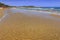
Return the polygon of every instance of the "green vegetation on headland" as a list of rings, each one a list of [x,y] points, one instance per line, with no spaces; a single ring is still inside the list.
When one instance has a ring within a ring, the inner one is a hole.
[[[9,5],[5,5],[5,4],[0,2],[0,7],[11,7]]]

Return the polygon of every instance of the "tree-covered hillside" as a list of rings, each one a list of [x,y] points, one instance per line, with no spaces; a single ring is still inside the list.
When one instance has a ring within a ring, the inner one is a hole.
[[[0,2],[0,7],[8,7],[10,6],[6,5],[5,4]]]

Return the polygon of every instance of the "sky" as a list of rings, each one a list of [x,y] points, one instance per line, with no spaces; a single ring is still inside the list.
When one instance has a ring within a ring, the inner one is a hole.
[[[0,2],[4,3],[8,5],[15,6],[33,6],[46,7],[60,7],[60,0],[0,0]]]

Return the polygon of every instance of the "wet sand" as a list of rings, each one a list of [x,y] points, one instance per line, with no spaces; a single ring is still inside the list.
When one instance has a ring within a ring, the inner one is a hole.
[[[12,13],[10,14],[9,12],[9,16],[7,16],[4,20],[0,22],[0,40],[60,40],[60,21],[55,20],[43,17],[44,16],[29,15],[31,16],[26,15],[23,13],[18,12],[14,14],[15,13]],[[54,17],[54,16],[53,15],[53,17]],[[58,19],[59,19],[59,18],[58,17]]]
[[[3,13],[4,9],[0,9],[0,18],[5,14]]]

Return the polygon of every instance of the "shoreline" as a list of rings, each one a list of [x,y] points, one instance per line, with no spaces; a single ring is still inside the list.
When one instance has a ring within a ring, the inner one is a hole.
[[[43,11],[39,10],[41,11],[35,10],[23,9],[24,10],[31,11],[40,12],[49,14],[56,15],[60,16],[60,12],[49,10],[51,11],[47,11],[41,10]],[[17,8],[12,8],[15,9],[19,9]]]

